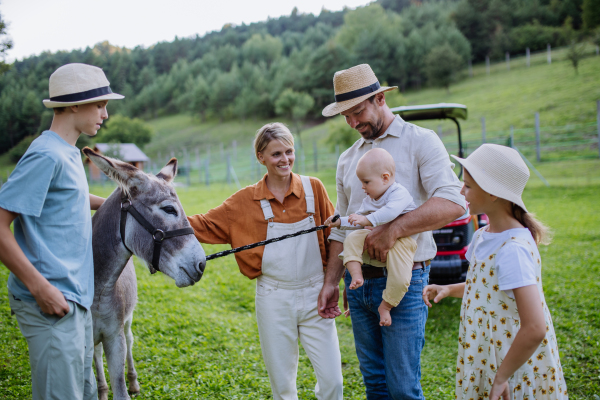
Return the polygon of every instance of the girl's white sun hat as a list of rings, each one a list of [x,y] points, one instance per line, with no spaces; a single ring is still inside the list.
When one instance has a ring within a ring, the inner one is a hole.
[[[90,103],[98,101],[116,99],[124,99],[123,95],[112,92],[107,79],[102,69],[94,66],[78,63],[71,63],[60,67],[50,76],[49,83],[49,99],[42,100],[46,108],[55,108]]]
[[[530,176],[530,172],[517,150],[504,146],[493,144],[483,144],[465,159],[460,158],[452,155],[468,172],[478,185],[486,192],[507,200],[517,205],[527,212],[526,208],[521,197],[526,184]]]

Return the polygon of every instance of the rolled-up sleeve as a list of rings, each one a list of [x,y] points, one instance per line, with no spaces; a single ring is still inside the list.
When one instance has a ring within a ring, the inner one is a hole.
[[[427,194],[427,198],[436,197],[443,198],[451,201],[466,209],[466,205],[464,196],[460,194],[462,186],[458,178],[453,170],[454,165],[450,160],[449,156],[443,144],[437,135],[430,130],[425,140],[421,141],[419,151],[419,171],[421,182]]]
[[[194,230],[194,233],[198,241],[202,243],[213,244],[231,244],[230,227],[227,211],[227,202],[229,198],[226,202],[217,207],[210,210],[205,214],[200,214],[188,216],[188,220]]]
[[[343,180],[344,172],[344,166],[342,162],[339,162],[343,158],[343,154],[338,161],[337,171],[336,172],[336,186],[337,198],[335,211],[334,215],[347,216],[347,212],[349,203],[348,199],[344,190]],[[332,229],[328,239],[330,241],[334,240],[343,243],[345,239],[346,235],[346,231],[335,228]]]

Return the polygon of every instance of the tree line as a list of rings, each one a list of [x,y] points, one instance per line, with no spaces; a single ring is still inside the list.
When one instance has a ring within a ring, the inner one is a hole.
[[[562,26],[566,23],[575,30],[592,29],[599,7],[588,6],[598,0],[379,0],[369,5],[352,10],[333,12],[323,9],[319,15],[303,14],[294,9],[290,15],[248,25],[225,25],[221,30],[190,38],[177,38],[171,42],[162,42],[148,48],[118,48],[106,42],[81,50],[42,54],[13,63],[0,77],[0,154],[15,146],[26,136],[39,133],[50,125],[52,114],[40,101],[48,96],[48,77],[59,66],[74,61],[103,67],[114,91],[126,95],[127,101],[109,103],[109,113],[145,119],[186,111],[203,119],[222,119],[285,116],[297,121],[307,118],[318,118],[323,107],[333,101],[332,78],[336,71],[361,63],[369,63],[382,83],[399,86],[403,90],[441,82],[435,75],[466,67],[469,61],[479,61],[487,57],[503,57],[505,51],[519,52],[529,47],[531,51],[542,49],[549,43],[553,46],[567,44]],[[5,32],[0,16],[0,36]]]

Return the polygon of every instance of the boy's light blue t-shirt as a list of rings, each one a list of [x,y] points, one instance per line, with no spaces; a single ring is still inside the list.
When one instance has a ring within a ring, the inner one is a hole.
[[[53,131],[44,131],[41,136],[34,140],[10,176],[7,182],[0,190],[0,208],[20,214],[14,221],[14,232],[17,242],[34,267],[54,286],[62,292],[67,300],[74,301],[89,310],[93,301],[94,285],[92,242],[92,227],[89,197],[89,189],[79,149],[69,144]],[[28,289],[12,272],[8,280],[8,288],[13,295],[22,300],[35,301]]]

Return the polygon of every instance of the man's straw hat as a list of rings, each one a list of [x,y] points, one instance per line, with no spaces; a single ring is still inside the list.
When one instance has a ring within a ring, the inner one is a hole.
[[[464,167],[479,186],[486,192],[507,200],[517,205],[527,212],[521,196],[530,175],[530,171],[518,152],[514,149],[504,146],[493,144],[483,144],[465,159],[460,158],[453,155],[451,156],[464,166]]]
[[[67,64],[59,68],[50,76],[49,83],[49,95],[50,99],[43,100],[43,104],[48,108],[64,107],[74,105],[90,103],[98,101],[114,99],[122,99],[125,97],[112,91],[109,86],[109,82],[101,68],[85,64],[75,63]]]
[[[396,86],[390,87],[382,87],[371,68],[368,64],[363,64],[344,70],[336,72],[333,79],[335,98],[336,102],[329,105],[323,109],[322,116],[330,117],[338,114],[353,107],[377,93],[393,90],[398,88]]]

